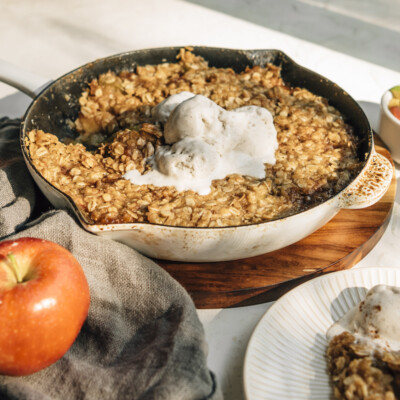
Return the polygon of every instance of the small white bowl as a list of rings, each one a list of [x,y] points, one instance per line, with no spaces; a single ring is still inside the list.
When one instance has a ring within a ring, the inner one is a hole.
[[[390,111],[388,107],[388,103],[392,97],[392,93],[388,89],[383,95],[381,100],[380,111],[380,123],[379,134],[381,138],[388,147],[391,153],[393,159],[396,163],[400,163],[400,120],[395,117]]]

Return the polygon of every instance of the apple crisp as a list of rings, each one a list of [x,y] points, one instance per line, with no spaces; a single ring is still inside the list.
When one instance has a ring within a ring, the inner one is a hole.
[[[54,135],[38,130],[30,131],[26,140],[32,162],[41,175],[49,182],[72,198],[88,222],[100,224],[144,222],[177,226],[215,227],[243,225],[267,221],[291,215],[325,201],[345,187],[359,171],[360,163],[356,152],[357,142],[351,128],[336,109],[329,105],[327,100],[301,88],[291,87],[282,81],[279,67],[272,65],[249,67],[238,73],[229,68],[210,67],[207,61],[186,49],[181,49],[176,63],[164,63],[157,65],[137,66],[135,72],[123,72],[118,75],[110,71],[93,80],[80,97],[80,113],[74,124],[79,136],[78,143],[62,143]],[[263,107],[272,112],[279,146],[275,154],[276,165],[265,164],[267,178],[259,179],[233,174],[223,179],[213,180],[210,194],[200,195],[193,191],[179,191],[172,187],[160,187],[152,185],[136,185],[123,178],[125,172],[135,169],[142,173],[151,167],[145,162],[164,141],[162,126],[152,120],[151,111],[155,106],[168,97],[183,91],[204,95],[226,110],[251,105]],[[100,145],[95,152],[89,152],[82,143]]]
[[[334,393],[335,399],[344,400],[396,400],[400,398],[400,353],[383,350],[379,351],[373,350],[364,343],[357,343],[354,336],[348,332],[344,332],[334,337],[329,344],[327,352],[328,365],[328,369],[334,389]]]

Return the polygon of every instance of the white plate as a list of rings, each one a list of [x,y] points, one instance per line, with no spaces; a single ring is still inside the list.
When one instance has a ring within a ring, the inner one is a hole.
[[[327,343],[325,334],[330,325],[365,297],[367,290],[377,284],[400,286],[400,269],[390,268],[362,268],[333,273],[316,278],[297,287],[279,299],[261,319],[253,333],[248,345],[244,366],[244,383],[245,393],[248,400],[299,400],[304,399],[327,400],[331,399],[331,389],[326,367],[325,354]]]

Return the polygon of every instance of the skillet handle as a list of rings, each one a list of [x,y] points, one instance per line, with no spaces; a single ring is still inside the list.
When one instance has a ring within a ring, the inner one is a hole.
[[[346,209],[358,209],[368,207],[379,201],[389,188],[393,175],[393,166],[387,158],[373,150],[370,159],[357,179],[339,195],[339,207]]]
[[[6,61],[0,59],[0,81],[14,87],[23,92],[32,98],[35,98],[40,91],[51,82],[49,79],[34,74],[10,63]]]

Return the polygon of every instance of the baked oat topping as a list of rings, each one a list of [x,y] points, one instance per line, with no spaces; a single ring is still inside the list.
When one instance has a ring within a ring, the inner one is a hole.
[[[383,350],[379,351],[375,350],[371,350],[367,343],[357,343],[355,337],[348,332],[344,332],[336,336],[330,341],[327,352],[328,370],[334,390],[334,395],[335,399],[344,400],[395,400],[399,399],[400,391],[400,353]]]
[[[81,144],[63,144],[51,133],[34,130],[28,134],[27,144],[33,164],[48,181],[72,198],[88,221],[101,224],[143,222],[180,226],[214,227],[242,225],[267,221],[293,214],[326,200],[346,186],[359,171],[360,163],[356,153],[356,138],[338,111],[328,104],[324,98],[314,95],[305,89],[288,87],[282,80],[279,68],[269,64],[264,67],[256,66],[236,74],[232,69],[209,67],[205,60],[186,49],[181,49],[176,63],[165,63],[157,65],[138,66],[135,72],[124,72],[118,75],[112,72],[105,73],[92,81],[79,100],[81,108],[75,126],[81,142],[91,144],[104,143],[92,154]],[[213,181],[210,194],[202,195],[192,191],[178,191],[173,187],[158,187],[151,185],[135,185],[122,177],[127,171],[135,169],[142,173],[147,169],[146,158],[153,154],[157,147],[164,144],[162,126],[154,122],[151,115],[153,108],[168,97],[183,91],[206,96],[227,110],[249,105],[264,107],[272,113],[278,138],[279,147],[275,154],[276,162],[274,166],[266,164],[266,179],[256,179],[235,174]]]

